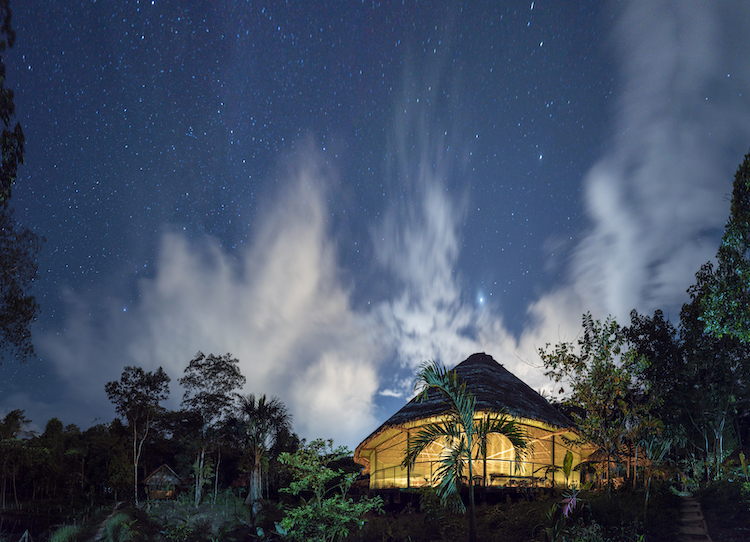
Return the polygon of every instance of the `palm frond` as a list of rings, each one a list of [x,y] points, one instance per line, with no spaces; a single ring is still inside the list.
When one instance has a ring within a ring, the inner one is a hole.
[[[402,462],[402,467],[413,467],[417,457],[429,446],[434,443],[446,439],[450,440],[456,438],[456,433],[455,428],[448,424],[436,423],[427,425],[422,427],[417,434],[410,438],[406,456]]]
[[[436,479],[440,480],[436,490],[443,506],[451,505],[452,509],[459,510],[463,513],[466,509],[460,496],[460,482],[463,477],[464,461],[468,459],[468,449],[466,439],[462,436],[452,447],[447,448],[441,456],[439,462],[439,466],[434,475]]]
[[[443,401],[446,406],[446,412],[451,411],[461,418],[462,422],[468,426],[471,422],[475,408],[476,402],[475,396],[466,390],[466,385],[460,381],[455,371],[450,371],[437,362],[433,361],[423,363],[415,381],[415,391],[419,391],[420,400],[425,401],[429,389],[433,388],[439,391],[443,397]]]
[[[528,436],[526,431],[522,429],[518,422],[505,413],[485,413],[480,419],[474,420],[477,448],[477,458],[481,456],[486,456],[489,437],[492,434],[496,434],[501,435],[507,438],[513,447],[515,455],[515,460],[517,468],[526,455],[531,452],[533,447],[528,441]]]

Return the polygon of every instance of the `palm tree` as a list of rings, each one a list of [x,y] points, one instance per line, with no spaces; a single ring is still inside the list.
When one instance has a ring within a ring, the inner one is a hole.
[[[254,394],[250,394],[240,399],[240,426],[244,442],[252,463],[249,486],[249,492],[245,504],[250,505],[262,498],[262,480],[263,472],[268,464],[268,453],[275,447],[279,440],[292,433],[292,417],[287,408],[277,397],[273,397],[269,400],[265,395],[256,398]]]
[[[460,485],[465,465],[468,465],[468,475],[470,514],[469,542],[476,542],[476,523],[472,461],[486,455],[489,434],[504,435],[514,447],[517,466],[528,446],[525,433],[516,422],[504,413],[484,413],[478,416],[476,409],[476,397],[466,389],[466,385],[460,381],[455,371],[448,371],[436,361],[422,363],[415,381],[415,390],[420,390],[420,401],[426,400],[429,390],[435,389],[442,395],[446,408],[443,421],[424,425],[409,443],[403,465],[412,469],[418,457],[429,445],[438,442],[447,445],[439,461],[439,467],[434,476],[438,480],[437,493],[445,507],[450,503],[464,513],[466,509],[460,498]]]

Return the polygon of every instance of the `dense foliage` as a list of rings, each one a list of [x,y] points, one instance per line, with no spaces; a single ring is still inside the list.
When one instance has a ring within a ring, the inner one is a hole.
[[[279,525],[279,531],[292,540],[302,542],[332,542],[345,539],[354,528],[360,529],[364,524],[362,516],[368,512],[382,509],[382,500],[379,496],[372,499],[364,498],[356,501],[346,495],[356,477],[356,473],[345,473],[343,469],[335,467],[336,462],[351,456],[351,452],[345,447],[333,447],[333,441],[318,439],[303,447],[294,453],[283,453],[279,460],[292,472],[293,480],[288,487],[281,490],[293,495],[310,494],[309,498],[302,501],[300,505],[290,509]]]
[[[8,0],[0,0],[0,122],[2,129],[0,136],[0,353],[4,353],[24,361],[34,356],[30,327],[39,313],[39,305],[30,291],[38,271],[37,258],[43,239],[27,228],[17,223],[9,203],[19,164],[23,163],[25,137],[19,123],[12,124],[15,113],[14,92],[5,86],[6,69],[2,54],[15,42],[15,33],[11,26],[11,12]]]
[[[539,351],[549,376],[558,384],[562,383],[571,389],[566,402],[581,408],[580,412],[575,410],[570,413],[578,425],[581,443],[593,443],[606,454],[608,466],[605,472],[609,481],[609,462],[620,456],[622,445],[630,445],[633,449],[637,448],[637,440],[642,437],[642,430],[649,418],[652,401],[648,383],[642,378],[648,363],[645,357],[627,346],[626,336],[616,322],[610,318],[604,323],[594,320],[589,313],[583,316],[584,334],[575,344],[563,342],[552,348],[548,345]]]
[[[745,343],[750,343],[750,154],[747,154],[736,172],[734,181],[730,214],[717,256],[718,266],[715,272],[711,274],[707,292],[702,302],[701,320],[705,323],[707,331],[718,338],[728,336]]]
[[[214,447],[217,453],[217,465],[220,460],[220,446],[219,442],[222,432],[222,425],[235,409],[240,396],[237,391],[245,384],[246,379],[239,370],[239,360],[228,353],[224,356],[206,355],[199,351],[185,369],[185,375],[178,381],[185,390],[181,406],[188,411],[197,422],[198,429],[195,439],[197,451],[193,470],[196,480],[194,494],[194,504],[196,508],[201,502],[203,487],[211,478],[210,466],[206,461],[206,451]],[[214,474],[214,500],[218,491],[218,470]]]

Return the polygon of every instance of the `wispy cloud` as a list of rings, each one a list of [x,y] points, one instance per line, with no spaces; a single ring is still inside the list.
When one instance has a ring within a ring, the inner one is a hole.
[[[69,385],[84,395],[104,398],[104,382],[118,377],[124,365],[138,365],[149,371],[161,365],[173,378],[171,406],[176,407],[182,394],[175,382],[197,350],[222,354],[228,351],[241,360],[240,366],[248,381],[245,391],[279,396],[292,410],[296,430],[306,438],[331,437],[350,443],[353,435],[361,435],[373,424],[372,399],[378,387],[374,359],[378,352],[360,318],[350,308],[348,292],[340,285],[336,250],[325,224],[326,209],[324,195],[328,183],[315,157],[303,159],[259,226],[257,240],[249,249],[231,254],[210,238],[191,243],[182,234],[164,233],[159,251],[155,277],[138,282],[139,302],[125,313],[115,300],[93,321],[87,316],[96,304],[92,296],[69,296],[72,310],[65,333],[44,338],[40,349],[54,360]]]
[[[609,313],[626,322],[630,310],[678,309],[698,268],[716,254],[718,232],[726,221],[733,169],[726,167],[728,157],[739,161],[750,140],[750,109],[741,94],[747,88],[750,71],[747,40],[730,41],[741,23],[733,22],[746,20],[748,8],[744,3],[659,2],[640,0],[627,3],[618,15],[613,38],[624,85],[617,104],[611,149],[592,169],[584,181],[586,205],[592,224],[577,251],[572,277],[587,306],[601,314]]]
[[[577,338],[582,312],[590,310],[598,317],[614,316],[625,324],[632,308],[647,313],[660,308],[676,316],[698,268],[715,255],[719,234],[727,215],[732,169],[726,167],[728,156],[739,159],[750,136],[750,109],[741,96],[749,81],[750,64],[746,39],[740,49],[726,37],[738,34],[740,25],[714,5],[639,0],[627,3],[618,14],[611,45],[618,59],[625,90],[616,99],[610,149],[583,179],[583,192],[590,225],[579,240],[566,279],[527,307],[530,323],[520,337],[511,336],[502,322],[500,306],[479,308],[462,296],[460,265],[461,228],[465,197],[451,197],[445,180],[452,174],[448,150],[460,142],[444,140],[443,133],[412,120],[396,128],[397,178],[408,181],[408,193],[419,194],[405,211],[396,205],[387,226],[377,232],[381,258],[406,286],[402,293],[380,306],[380,315],[401,363],[413,370],[422,359],[438,358],[451,366],[475,351],[486,350],[534,388],[550,386],[538,365],[538,349],[548,343]],[[415,100],[404,100],[413,105],[404,112],[416,111]],[[736,78],[728,86],[727,76]]]
[[[332,437],[353,447],[388,414],[376,411],[377,397],[408,396],[415,368],[425,359],[438,359],[451,366],[477,351],[487,351],[535,389],[549,384],[537,366],[537,349],[547,343],[576,339],[582,312],[592,310],[599,318],[611,313],[624,323],[630,310],[678,309],[698,267],[713,256],[727,214],[732,168],[724,165],[740,158],[750,138],[750,108],[740,94],[750,87],[750,49],[737,21],[746,20],[750,7],[730,5],[745,15],[733,17],[711,5],[640,0],[627,3],[618,14],[612,42],[619,59],[624,88],[617,102],[609,150],[582,181],[590,224],[577,245],[567,277],[526,308],[529,325],[519,338],[508,332],[498,305],[477,306],[463,283],[461,265],[462,225],[470,195],[449,182],[461,171],[461,134],[455,127],[442,128],[406,98],[388,149],[391,201],[382,221],[371,229],[379,270],[393,278],[391,294],[366,309],[354,309],[344,283],[334,235],[327,228],[327,196],[332,184],[314,154],[291,162],[294,168],[277,196],[264,203],[269,212],[252,226],[256,234],[250,247],[229,252],[212,238],[189,240],[181,233],[163,233],[154,277],[138,282],[139,301],[124,311],[121,301],[102,301],[99,295],[67,293],[69,311],[64,330],[42,337],[39,350],[55,363],[74,396],[89,398],[88,408],[114,412],[104,398],[104,382],[117,378],[125,365],[163,366],[175,380],[196,351],[235,354],[248,380],[246,391],[279,395],[295,416],[295,427],[304,437]],[[174,384],[171,406],[177,406],[181,393]]]

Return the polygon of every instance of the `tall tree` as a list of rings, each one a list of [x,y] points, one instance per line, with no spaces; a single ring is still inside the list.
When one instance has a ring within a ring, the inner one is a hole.
[[[0,145],[2,149],[2,161],[0,165],[0,204],[5,202],[11,197],[11,188],[16,180],[18,165],[23,163],[24,145],[25,139],[21,126],[17,121],[12,128],[12,120],[15,115],[14,92],[5,86],[6,74],[5,64],[2,56],[4,52],[14,44],[16,37],[15,31],[11,28],[11,19],[10,0],[0,0],[0,47],[0,119],[3,125],[2,133],[0,137]]]
[[[444,506],[450,503],[465,512],[465,508],[459,494],[464,468],[468,466],[468,475],[470,514],[469,542],[476,542],[477,534],[472,462],[486,453],[487,439],[490,434],[504,435],[513,444],[517,465],[527,447],[526,435],[515,421],[503,413],[485,413],[481,415],[476,411],[476,399],[454,371],[448,371],[437,362],[423,363],[415,381],[415,390],[419,390],[421,400],[426,400],[429,390],[437,390],[445,400],[444,420],[423,426],[409,444],[403,465],[413,467],[418,457],[427,447],[436,442],[446,443],[446,452],[442,455],[436,476],[439,480],[437,491]]]
[[[55,495],[62,476],[62,467],[65,450],[64,433],[64,424],[57,418],[53,418],[47,421],[43,434],[38,439],[39,444],[46,452],[46,462],[40,474],[45,480],[48,497],[51,490]]]
[[[144,444],[147,438],[155,417],[164,410],[159,403],[167,399],[169,395],[169,386],[170,379],[160,366],[155,372],[145,372],[141,367],[126,366],[119,381],[108,382],[104,387],[109,399],[116,407],[117,413],[128,421],[133,437],[132,457],[133,461],[134,499],[137,506],[138,503],[138,468]]]
[[[733,186],[730,214],[717,256],[718,266],[715,273],[709,276],[708,290],[701,303],[703,312],[701,319],[710,333],[719,338],[727,335],[745,343],[750,343],[750,154],[746,154],[736,173]]]
[[[692,300],[683,306],[680,316],[680,334],[685,356],[684,388],[691,391],[684,397],[683,407],[692,427],[700,435],[700,439],[693,439],[694,446],[703,451],[707,478],[715,476],[723,458],[724,440],[725,434],[732,428],[738,407],[748,406],[748,385],[750,381],[750,368],[747,363],[750,353],[750,344],[735,336],[728,333],[720,337],[706,329],[703,321],[705,297],[710,296],[715,283],[711,265],[706,263],[696,275],[696,283],[688,291]],[[708,470],[712,462],[714,466],[713,472]]]
[[[570,386],[570,393],[565,402],[582,407],[585,414],[571,413],[577,423],[582,440],[596,444],[607,456],[607,479],[609,483],[609,465],[612,459],[619,456],[620,445],[626,444],[628,425],[640,418],[647,416],[651,405],[647,400],[648,383],[642,377],[647,360],[635,350],[628,348],[625,334],[613,318],[609,318],[603,324],[588,313],[583,316],[583,335],[576,343],[560,342],[550,352],[550,344],[538,351],[547,370],[545,374],[556,382]]]
[[[683,347],[678,329],[666,318],[661,310],[655,311],[652,317],[640,314],[634,309],[631,313],[631,325],[622,329],[624,336],[636,354],[647,360],[642,369],[642,377],[649,385],[649,391],[652,396],[654,407],[652,413],[665,424],[676,428],[684,423],[684,394],[690,392],[684,388],[685,364]]]
[[[239,409],[239,418],[233,423],[238,430],[247,455],[247,459],[251,465],[248,495],[244,504],[250,505],[262,498],[263,475],[267,468],[269,461],[269,452],[275,449],[282,440],[287,439],[292,432],[292,417],[284,403],[277,397],[268,398],[264,395],[257,397],[252,393],[241,398]]]
[[[19,122],[12,126],[15,114],[14,93],[5,86],[6,72],[3,54],[15,42],[15,33],[11,26],[11,13],[9,0],[0,0],[0,122],[2,126],[0,137],[1,158],[0,163],[0,349],[24,361],[35,354],[29,328],[39,312],[39,306],[30,290],[38,272],[37,255],[41,247],[42,239],[28,229],[17,224],[9,204],[11,189],[17,177],[18,165],[23,163],[24,137]]]
[[[24,465],[26,457],[26,445],[20,438],[29,434],[26,429],[31,420],[27,419],[23,410],[17,409],[7,414],[0,423],[0,455],[2,471],[2,487],[0,491],[0,500],[2,504],[2,509],[6,507],[7,482],[9,477],[13,489],[16,505],[18,505],[16,482],[19,471]]]
[[[194,502],[196,508],[200,503],[205,472],[205,453],[211,438],[210,432],[229,414],[239,398],[239,394],[235,391],[241,388],[246,381],[239,368],[239,360],[228,353],[223,356],[205,355],[199,351],[185,369],[185,375],[178,381],[185,390],[181,406],[193,412],[200,420],[199,450],[195,465],[196,483]],[[217,490],[218,474],[218,460],[215,472],[215,490]]]
[[[132,460],[129,439],[129,429],[122,422],[119,418],[114,418],[107,428],[107,448],[106,469],[107,477],[102,479],[105,480],[107,486],[113,490],[115,496],[115,500],[119,500],[119,495],[127,494],[131,485],[132,477]]]
[[[20,409],[16,409],[7,414],[0,423],[0,439],[13,439],[22,437],[27,435],[26,427],[32,422],[25,415],[25,411]]]

